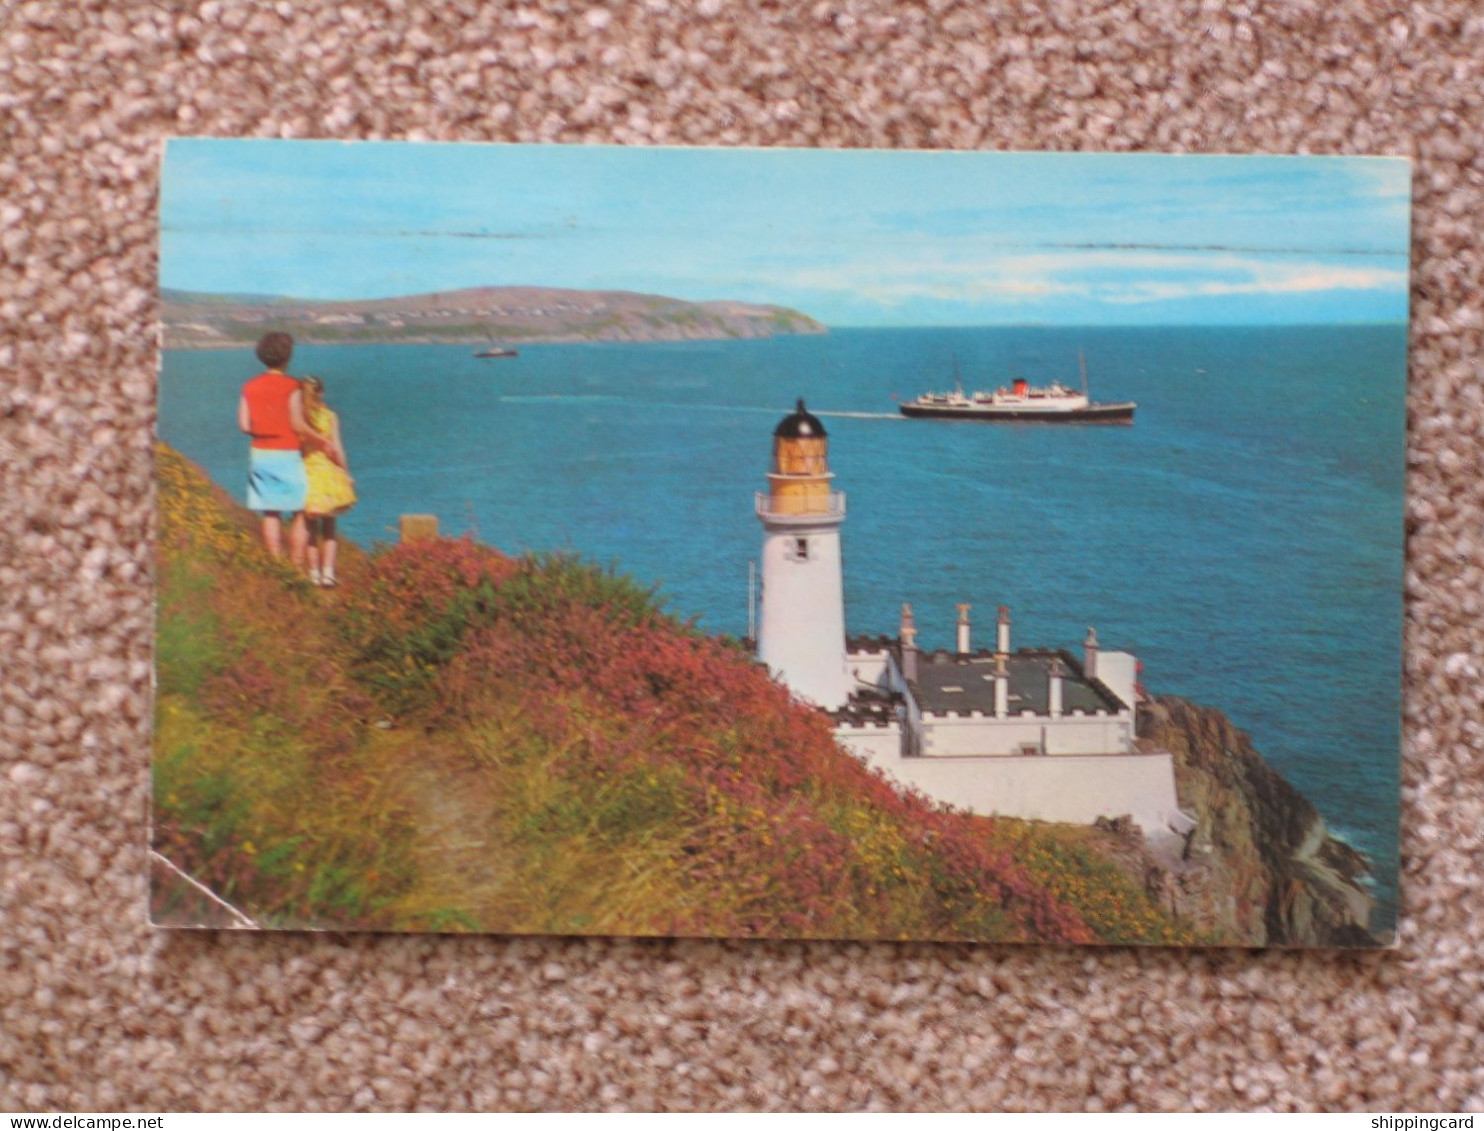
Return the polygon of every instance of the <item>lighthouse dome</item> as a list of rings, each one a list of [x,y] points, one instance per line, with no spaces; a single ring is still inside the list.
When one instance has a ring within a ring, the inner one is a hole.
[[[831,477],[828,465],[828,439],[824,427],[818,419],[807,411],[801,397],[795,412],[781,420],[774,432],[772,474],[776,476],[805,477],[816,480],[817,493],[822,501],[828,494],[829,489],[826,481]],[[796,484],[787,488],[790,492],[800,487]],[[774,483],[775,495],[780,484]]]
[[[795,412],[782,419],[773,433],[775,437],[781,439],[823,439],[828,436],[820,420],[806,410],[804,400],[799,397]]]

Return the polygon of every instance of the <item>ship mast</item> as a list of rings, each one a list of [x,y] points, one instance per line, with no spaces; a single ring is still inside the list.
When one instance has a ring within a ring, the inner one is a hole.
[[[1079,349],[1079,371],[1081,379],[1082,391],[1084,397],[1088,396],[1088,383],[1087,370],[1084,351]]]

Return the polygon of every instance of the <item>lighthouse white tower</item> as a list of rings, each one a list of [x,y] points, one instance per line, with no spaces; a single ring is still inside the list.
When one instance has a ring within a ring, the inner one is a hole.
[[[831,489],[827,435],[819,420],[807,412],[801,398],[794,413],[784,418],[775,429],[768,491],[756,494],[756,512],[763,526],[761,607],[756,654],[797,694],[825,709],[844,706],[854,685],[846,664],[840,529],[845,517],[845,494]]]

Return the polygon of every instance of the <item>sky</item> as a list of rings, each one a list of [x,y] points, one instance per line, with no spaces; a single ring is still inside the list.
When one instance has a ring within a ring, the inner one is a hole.
[[[831,326],[1271,324],[1404,321],[1407,316],[1411,169],[1395,158],[1197,156],[919,151],[604,147],[179,139],[168,143],[161,197],[161,286],[171,289],[332,299],[384,297],[478,286],[543,286],[640,291],[690,300],[731,299],[791,306]]]

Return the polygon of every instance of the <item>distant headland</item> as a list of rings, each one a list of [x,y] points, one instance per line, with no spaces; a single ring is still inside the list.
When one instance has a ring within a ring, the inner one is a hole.
[[[826,333],[826,327],[803,313],[784,307],[727,300],[691,302],[664,296],[629,292],[529,287],[483,287],[388,298],[357,300],[312,300],[278,296],[215,294],[163,289],[160,297],[165,349],[239,348],[249,346],[268,329],[286,330],[305,344],[484,344],[495,341],[517,344],[556,342],[623,342],[763,338],[784,335]]]

